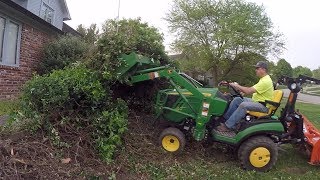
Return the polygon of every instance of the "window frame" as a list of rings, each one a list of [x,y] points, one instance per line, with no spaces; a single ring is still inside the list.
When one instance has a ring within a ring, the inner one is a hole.
[[[0,17],[4,19],[5,19],[4,33],[3,40],[3,45],[1,51],[2,51],[2,55],[0,63],[0,65],[15,67],[19,67],[20,63],[20,55],[21,43],[22,29],[22,25],[20,22],[13,19],[5,15],[0,13]],[[6,45],[8,37],[7,38],[8,31],[6,27],[8,23],[10,23],[11,22],[17,25],[18,25],[18,34],[16,44],[16,51],[15,64],[13,64],[7,63],[6,58],[7,58],[6,55],[7,54],[6,49]]]
[[[5,33],[6,19],[5,18],[1,16],[1,13],[0,15],[0,19],[4,19],[4,29],[2,34],[0,34],[1,37],[2,35],[2,41],[0,42],[1,46],[0,47],[1,47],[0,52],[0,56],[1,54],[0,59],[0,64],[2,61],[3,52],[4,46],[4,41]]]
[[[55,12],[54,8],[53,8],[42,0],[41,0],[41,4],[39,16],[44,20],[49,23],[53,25],[54,24],[55,16]],[[53,13],[51,22],[47,21],[48,20],[43,17],[42,16],[42,10],[45,6],[46,8],[52,10],[52,14]]]

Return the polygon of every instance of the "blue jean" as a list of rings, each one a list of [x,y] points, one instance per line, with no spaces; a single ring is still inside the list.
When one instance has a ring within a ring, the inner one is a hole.
[[[226,126],[231,129],[235,129],[236,124],[243,118],[244,118],[248,111],[262,112],[266,113],[268,112],[268,108],[260,103],[256,102],[255,102],[250,98],[245,98],[236,97],[231,102],[227,111],[224,115],[224,117],[227,121],[225,123]]]

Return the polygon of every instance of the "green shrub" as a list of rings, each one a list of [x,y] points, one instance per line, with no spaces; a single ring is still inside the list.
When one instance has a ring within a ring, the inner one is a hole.
[[[119,99],[113,104],[113,108],[107,111],[103,111],[99,117],[98,117],[93,120],[95,132],[94,136],[98,147],[99,153],[103,159],[107,161],[108,163],[111,160],[113,155],[116,150],[116,148],[122,144],[121,137],[121,136],[127,129],[127,123],[126,118],[127,120],[128,110],[126,104],[123,100]]]
[[[90,46],[81,39],[77,37],[71,36],[64,36],[60,37],[56,40],[49,43],[45,46],[43,54],[44,54],[43,59],[40,63],[38,69],[38,73],[41,74],[46,74],[52,72],[53,70],[57,70],[62,69],[72,63],[82,60],[88,52]]]
[[[29,107],[33,110],[43,113],[50,113],[63,110],[66,111],[72,110],[76,111],[77,109],[81,108],[81,113],[85,113],[88,110],[92,111],[102,105],[101,103],[105,102],[108,94],[108,89],[104,89],[100,81],[99,82],[98,74],[92,71],[80,66],[75,68],[68,68],[64,70],[57,70],[50,74],[42,76],[35,76],[31,81],[27,82],[24,88],[22,98],[23,102],[27,102]]]
[[[163,45],[163,38],[157,29],[143,22],[139,19],[125,19],[118,22],[114,20],[110,20],[106,21],[103,27],[102,33],[97,43],[97,54],[93,57],[89,63],[90,67],[103,73],[104,77],[107,79],[112,79],[116,78],[114,71],[119,65],[118,57],[119,58],[121,54],[128,54],[134,52],[156,59],[160,60],[161,63],[164,64],[168,63],[168,57],[165,52],[165,49]]]
[[[23,91],[21,99],[22,106],[19,118],[29,119],[29,124],[28,128],[33,131],[42,130],[47,133],[47,137],[50,139],[52,144],[59,147],[69,147],[73,143],[68,141],[68,139],[64,139],[60,134],[65,132],[65,129],[68,128],[72,131],[85,133],[87,132],[91,134],[92,142],[96,142],[96,146],[101,156],[105,161],[109,162],[117,146],[121,144],[121,135],[125,132],[127,124],[127,105],[121,100],[115,100],[111,99],[111,93],[109,89],[102,86],[102,84],[97,73],[82,66],[77,66],[72,68],[70,67],[63,70],[58,70],[54,71],[50,74],[42,76],[36,76],[25,85]]]

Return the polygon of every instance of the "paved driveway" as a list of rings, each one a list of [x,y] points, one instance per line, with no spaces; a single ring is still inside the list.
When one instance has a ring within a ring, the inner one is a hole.
[[[297,99],[299,101],[300,101],[313,104],[320,104],[320,96],[316,96],[305,94],[299,93]],[[288,97],[290,92],[291,91],[287,89],[283,89],[284,95],[284,97]]]

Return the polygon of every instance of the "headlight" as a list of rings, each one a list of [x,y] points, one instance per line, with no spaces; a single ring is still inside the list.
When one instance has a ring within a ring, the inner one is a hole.
[[[297,84],[296,83],[292,83],[294,84],[291,84],[291,89],[293,90],[297,88]]]

